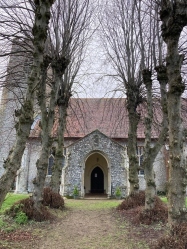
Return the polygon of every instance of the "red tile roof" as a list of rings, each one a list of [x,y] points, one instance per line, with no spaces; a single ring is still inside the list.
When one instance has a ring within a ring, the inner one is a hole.
[[[129,124],[128,117],[128,113],[126,107],[126,99],[122,98],[104,98],[100,99],[96,98],[83,98],[79,99],[75,98],[72,98],[68,109],[67,123],[66,127],[65,138],[79,138],[83,137],[88,134],[97,129],[109,137],[114,138],[128,138],[128,128]],[[154,112],[154,116],[155,122],[152,131],[152,138],[157,138],[159,133],[159,129],[160,127],[159,122],[161,121],[162,117],[160,109],[160,105],[157,100]],[[146,107],[144,106],[140,110],[142,118],[138,126],[137,136],[139,139],[144,138],[144,128],[143,121],[145,114]],[[31,132],[30,137],[38,137],[40,133],[40,129],[37,121],[34,129]],[[53,129],[53,136],[57,136],[58,121],[56,119]]]
[[[83,137],[93,131],[97,129],[106,135],[110,137],[123,138],[127,137],[128,131],[128,115],[127,111],[125,107],[126,101],[125,99],[119,99],[115,98],[111,99],[99,99],[95,98],[93,99],[71,99],[70,107],[68,111],[67,124],[67,131],[65,135],[67,137]]]

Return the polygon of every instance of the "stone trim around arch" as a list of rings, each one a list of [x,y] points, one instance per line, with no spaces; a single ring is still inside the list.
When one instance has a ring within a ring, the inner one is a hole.
[[[104,174],[104,185],[105,191],[109,199],[111,196],[111,172],[110,167],[111,169],[111,164],[109,159],[107,155],[103,151],[99,150],[93,150],[86,154],[86,156],[84,156],[84,160],[82,163],[83,167],[82,167],[81,186],[81,197],[83,197],[84,199],[85,194],[90,192],[89,191],[91,186],[88,187],[89,183],[88,183],[89,181],[91,185],[91,174],[94,168],[98,166],[99,167],[101,168]],[[93,157],[94,159],[94,157],[98,159],[105,159],[102,161],[105,161],[105,165],[96,160],[96,162],[93,162],[91,166],[90,165],[88,169],[88,165],[85,164]]]

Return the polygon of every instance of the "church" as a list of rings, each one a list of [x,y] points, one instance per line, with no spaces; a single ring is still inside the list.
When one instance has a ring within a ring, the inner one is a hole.
[[[65,135],[64,136],[64,158],[62,164],[62,172],[60,189],[60,193],[64,196],[71,196],[76,185],[82,198],[87,194],[95,193],[100,194],[105,194],[109,198],[114,196],[115,190],[119,187],[122,192],[122,196],[128,195],[129,191],[129,165],[127,152],[128,142],[128,132],[129,124],[125,98],[71,98],[68,109]],[[19,57],[16,53],[10,57],[9,64],[7,71],[8,73],[5,81],[6,87],[3,89],[0,110],[0,177],[4,172],[3,163],[14,143],[15,139],[15,109],[19,108],[24,96],[26,77],[29,66],[28,65],[27,57],[22,53]],[[36,110],[34,120],[22,159],[22,163],[20,168],[17,173],[13,190],[18,193],[29,192],[33,192],[33,180],[36,175],[36,162],[39,157],[41,146],[40,127],[39,129],[40,114],[39,110]],[[165,191],[168,178],[168,146],[164,145],[155,160],[154,167],[157,191]],[[146,113],[141,113],[142,118],[139,124],[137,134],[137,155],[140,167],[143,157],[143,148],[145,138],[143,120]],[[46,185],[50,182],[54,157],[51,153],[48,158],[49,163],[46,178]],[[144,172],[142,168],[139,172],[139,183],[141,191],[145,189]],[[152,133],[152,145],[158,139],[158,129],[154,126]],[[57,124],[55,123],[52,131],[54,142],[53,146],[55,147],[55,139],[57,136]],[[12,50],[20,52],[19,45],[14,44]],[[14,75],[12,68],[16,71]]]
[[[73,189],[76,185],[82,198],[87,194],[105,194],[109,198],[115,195],[115,191],[118,187],[121,189],[123,197],[129,194],[129,190],[128,171],[129,165],[127,153],[128,139],[128,115],[126,107],[126,98],[81,98],[83,99],[71,98],[68,110],[66,129],[64,140],[64,159],[62,165],[62,172],[60,189],[60,193],[64,196],[72,196]],[[22,160],[22,164],[20,170],[18,171],[15,183],[15,192],[20,193],[33,191],[33,185],[32,181],[36,174],[36,164],[41,148],[40,129],[38,124],[41,116],[37,115],[31,129],[30,135]],[[168,146],[164,145],[158,155],[154,163],[154,168],[156,180],[157,191],[166,191],[166,182],[168,178]],[[140,167],[143,155],[144,138],[145,140],[143,122],[140,122],[137,133],[137,155]],[[49,154],[49,163],[46,178],[46,185],[50,180],[54,158],[53,154]],[[144,172],[142,168],[139,172],[139,182],[141,191],[145,189]],[[57,135],[57,128],[54,124],[53,131],[54,145],[55,147],[55,138]],[[157,139],[157,133],[155,129],[152,135],[153,136],[152,143]]]

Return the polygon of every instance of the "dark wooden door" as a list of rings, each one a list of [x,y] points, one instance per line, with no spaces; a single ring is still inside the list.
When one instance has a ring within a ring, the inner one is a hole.
[[[97,168],[94,168],[91,174],[91,193],[104,193],[104,176],[103,172],[100,167],[95,167]]]

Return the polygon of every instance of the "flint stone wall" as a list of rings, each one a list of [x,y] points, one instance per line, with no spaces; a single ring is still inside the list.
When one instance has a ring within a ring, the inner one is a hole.
[[[82,177],[87,157],[92,153],[97,152],[101,153],[106,159],[108,163],[108,173],[111,178],[111,188],[110,193],[113,197],[116,187],[121,187],[123,196],[127,195],[129,190],[128,175],[128,169],[129,165],[126,147],[109,138],[97,130],[91,133],[67,147],[66,152],[65,162],[63,170],[62,176],[61,194],[66,195],[72,195],[73,188],[76,184],[81,192]],[[16,185],[16,192],[22,193],[23,192],[33,192],[33,185],[32,181],[36,175],[36,162],[39,156],[41,148],[41,142],[38,140],[33,140],[28,143],[23,156],[22,161],[22,166],[18,172],[17,176],[18,174]],[[162,148],[155,160],[154,164],[155,178],[157,189],[157,191],[166,191],[166,169],[164,159],[164,148]],[[145,190],[146,186],[144,176],[140,174],[139,178],[140,190]],[[50,176],[45,177],[48,183],[50,180]]]
[[[99,152],[107,159],[108,163],[108,174],[110,171],[111,181],[111,195],[114,195],[116,187],[121,187],[123,192],[122,195],[124,196],[126,195],[127,179],[127,174],[125,162],[125,147],[110,139],[99,131],[94,131],[80,140],[71,145],[67,148],[66,163],[64,170],[65,179],[64,180],[64,195],[72,195],[73,188],[76,184],[81,191],[82,179],[82,172],[85,166],[85,161],[89,154],[93,152]]]

